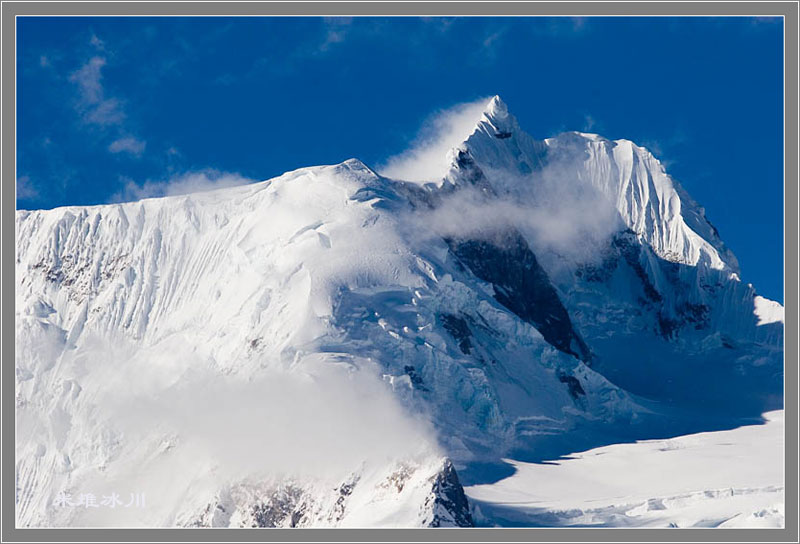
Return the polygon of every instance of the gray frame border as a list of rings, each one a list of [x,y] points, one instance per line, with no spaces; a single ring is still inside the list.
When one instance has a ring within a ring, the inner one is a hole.
[[[784,365],[786,410],[785,493],[786,529],[736,529],[703,530],[530,528],[510,529],[280,529],[268,530],[230,529],[19,529],[15,528],[14,403],[15,392],[14,367],[14,292],[16,144],[15,94],[16,88],[16,15],[131,16],[246,16],[250,15],[295,16],[545,16],[784,16],[784,297],[786,308],[786,330],[796,334],[787,334],[783,361],[798,362],[798,151],[798,3],[794,1],[764,2],[598,2],[240,2],[97,2],[34,2],[2,1],[2,66],[0,77],[2,84],[2,129],[0,233],[2,240],[2,266],[0,270],[2,379],[0,488],[1,505],[0,542],[132,542],[143,541],[248,542],[271,541],[388,542],[421,541],[469,542],[493,541],[632,542],[798,542],[798,365]]]

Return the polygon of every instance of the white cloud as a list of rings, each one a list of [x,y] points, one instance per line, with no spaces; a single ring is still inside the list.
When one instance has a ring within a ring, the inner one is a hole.
[[[70,75],[70,80],[78,86],[79,100],[77,108],[85,123],[103,126],[121,125],[126,117],[120,101],[113,97],[107,97],[102,81],[102,69],[106,63],[106,58],[98,56],[93,56],[76,71]]]
[[[119,100],[112,98],[100,101],[95,105],[87,109],[84,114],[84,120],[89,123],[102,126],[115,125],[121,125],[126,117],[124,112],[121,107]]]
[[[22,199],[33,199],[39,196],[38,190],[33,185],[28,175],[17,178],[16,189],[16,196],[17,200]]]
[[[685,132],[678,126],[669,137],[659,139],[642,138],[642,145],[656,157],[666,169],[675,165],[678,161],[675,157],[675,148],[684,145],[689,141]]]
[[[209,461],[217,466],[214,476],[224,480],[257,475],[344,476],[364,462],[407,458],[435,451],[436,447],[428,422],[406,413],[387,385],[368,368],[350,371],[328,364],[321,364],[308,373],[266,369],[249,381],[199,369],[188,371],[173,384],[165,387],[131,377],[127,384],[134,384],[132,393],[112,389],[104,404],[105,411],[113,416],[114,425],[133,438],[160,432],[165,436],[180,435],[184,462],[199,465]],[[141,365],[138,355],[128,367]]]
[[[343,42],[346,36],[346,32],[342,30],[329,29],[326,34],[326,38],[320,46],[319,50],[324,52],[328,50],[332,45]]]
[[[607,247],[608,238],[624,227],[615,206],[590,184],[577,184],[573,181],[580,175],[574,164],[564,164],[554,159],[538,171],[524,175],[501,171],[488,172],[488,178],[495,188],[510,188],[489,199],[478,188],[466,187],[445,196],[435,209],[415,209],[406,223],[413,226],[415,235],[424,241],[433,237],[448,237],[491,240],[508,229],[515,229],[523,233],[539,259],[555,255],[577,262],[593,262],[599,257],[601,248]]]
[[[78,69],[71,74],[69,80],[77,86],[78,96],[76,110],[84,124],[102,128],[112,135],[116,133],[116,138],[106,147],[110,153],[119,153],[124,152],[136,157],[140,157],[145,150],[146,141],[131,135],[123,127],[127,117],[124,109],[122,100],[113,96],[109,96],[103,83],[103,76],[102,71],[107,62],[105,56],[95,55],[90,58]],[[96,35],[92,35],[90,43],[97,51],[105,51],[106,47],[104,42]]]
[[[572,36],[577,36],[588,30],[588,21],[586,17],[549,17],[537,19],[531,27],[533,35],[560,38],[564,38]]]
[[[452,27],[455,21],[454,17],[443,17],[439,16],[435,17],[429,17],[420,17],[420,20],[433,29],[442,34],[447,33]]]
[[[101,71],[106,62],[105,58],[97,56],[90,59],[82,66],[70,76],[70,80],[78,85],[82,101],[91,104],[95,104],[99,102],[103,99],[103,88],[101,82],[102,76]]]
[[[110,152],[115,153],[125,152],[136,156],[140,156],[143,153],[147,143],[134,137],[128,137],[123,137],[116,140],[111,143],[108,148]]]
[[[486,36],[482,43],[481,56],[485,59],[491,61],[497,56],[498,49],[501,45],[503,36],[507,33],[509,27],[501,27],[495,30]]]
[[[80,350],[66,350],[61,360],[68,376],[80,376],[80,403],[68,402],[69,415],[62,410],[48,418],[46,413],[24,414],[46,429],[64,429],[68,437],[53,455],[79,460],[92,459],[69,474],[69,485],[101,495],[127,491],[146,494],[149,509],[141,514],[155,517],[147,524],[164,523],[164,516],[175,516],[174,506],[203,508],[205,499],[238,483],[257,485],[274,481],[314,480],[322,485],[337,485],[356,471],[365,473],[399,462],[414,462],[442,456],[426,414],[408,411],[394,395],[390,384],[381,378],[377,363],[357,358],[347,365],[332,362],[323,355],[308,355],[289,368],[265,355],[257,371],[227,373],[201,359],[193,345],[197,337],[191,331],[169,333],[163,343],[152,345],[120,336],[109,338],[83,334]],[[35,352],[56,355],[63,346],[61,338],[37,337]],[[117,515],[100,523],[123,524]]]
[[[81,348],[63,353],[63,368],[80,377],[81,403],[69,420],[70,439],[60,454],[87,447],[108,446],[115,452],[107,464],[88,466],[72,475],[74,485],[97,491],[127,490],[144,492],[155,508],[187,500],[187,488],[204,489],[216,492],[236,481],[259,482],[273,478],[292,477],[339,481],[354,471],[369,466],[385,467],[391,462],[420,460],[441,454],[427,415],[407,410],[393,393],[391,385],[381,378],[377,363],[354,359],[351,366],[333,363],[322,355],[308,355],[289,369],[266,356],[257,372],[228,373],[202,363],[192,346],[195,335],[178,331],[161,345],[150,346],[121,337],[111,340],[91,335],[82,337]],[[36,349],[40,354],[59,347],[59,341],[40,338]]]
[[[483,44],[485,48],[491,48],[503,34],[505,30],[501,30],[493,33],[489,35],[484,39]]]
[[[409,149],[386,160],[385,164],[378,168],[381,174],[391,178],[420,182],[437,181],[445,175],[449,166],[447,156],[449,151],[464,141],[473,131],[490,99],[488,96],[472,102],[459,104],[448,109],[439,111],[429,118],[420,131]]]
[[[90,40],[90,44],[98,50],[103,50],[105,49],[105,45],[104,41],[100,39],[97,35],[93,34]]]
[[[244,177],[237,173],[223,172],[213,169],[205,169],[197,171],[183,173],[161,181],[149,181],[139,184],[129,180],[122,189],[111,197],[111,202],[123,202],[139,200],[147,198],[182,195],[247,184],[257,181]]]
[[[352,18],[342,17],[327,17],[324,21],[326,31],[324,39],[315,52],[318,54],[328,52],[333,46],[344,42],[348,36],[352,22]]]

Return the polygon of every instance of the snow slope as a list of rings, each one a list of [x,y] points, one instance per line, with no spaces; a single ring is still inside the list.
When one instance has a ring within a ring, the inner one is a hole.
[[[783,410],[765,414],[767,424],[746,426],[731,430],[687,435],[665,440],[653,440],[601,447],[542,464],[512,462],[516,473],[494,484],[467,487],[467,494],[482,517],[478,523],[537,526],[708,527],[782,527],[784,523],[784,476],[783,472],[784,428]]]
[[[354,158],[338,165],[301,169],[258,184],[115,205],[17,212],[16,297],[17,514],[22,526],[418,526],[469,525],[473,522],[457,471],[474,486],[497,478],[481,469],[507,457],[528,461],[625,440],[728,427],[782,404],[782,323],[779,306],[761,299],[738,276],[738,265],[698,206],[643,148],[574,132],[541,142],[524,133],[501,100],[494,98],[463,143],[449,152],[450,168],[444,178],[412,183],[385,178]],[[147,508],[125,510],[58,508],[52,503],[60,493],[147,493]],[[729,403],[746,393],[749,402]]]

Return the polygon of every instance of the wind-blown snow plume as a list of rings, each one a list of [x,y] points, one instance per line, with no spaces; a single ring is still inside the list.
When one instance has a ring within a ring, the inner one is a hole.
[[[483,112],[489,98],[482,98],[475,101],[459,104],[450,108],[436,112],[426,121],[408,150],[386,160],[385,164],[377,169],[381,174],[387,177],[417,182],[437,181],[446,173],[449,166],[448,151],[465,140],[474,129]]]
[[[156,197],[184,195],[253,183],[257,180],[250,179],[237,173],[225,172],[213,169],[205,169],[197,171],[186,172],[162,181],[147,181],[139,185],[133,181],[128,181],[122,190],[112,196],[111,202],[127,202]]]

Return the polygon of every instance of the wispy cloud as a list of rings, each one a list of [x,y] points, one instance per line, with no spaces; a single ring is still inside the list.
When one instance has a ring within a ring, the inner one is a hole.
[[[421,240],[439,236],[472,239],[491,239],[510,228],[516,229],[524,235],[540,259],[555,255],[577,262],[594,262],[601,254],[601,248],[607,247],[608,238],[623,227],[615,206],[598,190],[589,184],[577,184],[573,182],[579,175],[579,169],[574,164],[556,159],[545,165],[541,170],[528,174],[516,174],[511,172],[493,171],[487,177],[495,187],[514,188],[488,200],[483,190],[465,185],[451,193],[445,195],[435,209],[419,208],[410,212],[411,216],[407,222]]]
[[[490,34],[484,39],[483,44],[484,48],[491,48],[498,40],[502,36],[506,29],[501,29]]]
[[[586,26],[587,22],[587,17],[571,17],[570,19],[573,32],[579,32],[584,30]]]
[[[383,30],[385,23],[377,20],[355,20],[351,17],[326,17],[319,21],[310,20],[306,24],[298,28],[299,32],[307,33],[308,38],[295,42],[274,43],[271,47],[265,47],[262,52],[256,55],[248,70],[239,77],[245,80],[261,78],[268,74],[273,77],[284,77],[305,69],[308,62],[317,62],[334,53],[345,44],[376,37],[386,40],[387,36]],[[216,82],[220,84],[226,83],[224,79]]]
[[[403,152],[386,160],[384,164],[378,167],[380,173],[388,177],[410,181],[436,181],[445,175],[449,166],[448,152],[461,143],[469,136],[479,120],[490,99],[486,97],[472,102],[465,103],[437,112],[427,120],[409,148]]]
[[[107,97],[102,81],[102,69],[106,63],[106,58],[99,56],[93,56],[76,71],[71,74],[70,80],[77,85],[79,93],[78,111],[86,123],[103,126],[118,125],[122,124],[126,117],[119,100],[113,97]]]
[[[131,135],[129,130],[125,128],[127,117],[122,100],[118,97],[109,95],[103,81],[103,70],[107,63],[108,50],[105,42],[96,35],[92,33],[89,43],[96,52],[89,58],[76,70],[70,74],[69,79],[77,88],[78,98],[76,105],[76,110],[82,122],[86,125],[103,129],[105,134],[113,139],[107,147],[108,151],[115,154],[123,153],[133,157],[140,157],[145,150],[146,142],[141,138]]]
[[[323,485],[334,485],[353,473],[400,462],[419,461],[441,454],[430,420],[422,413],[409,413],[374,368],[365,361],[362,366],[334,364],[313,355],[304,358],[298,368],[289,373],[265,357],[260,370],[246,379],[197,364],[188,335],[183,342],[172,342],[170,351],[147,349],[121,338],[111,342],[88,335],[79,354],[66,353],[63,366],[76,373],[89,371],[98,378],[81,384],[89,400],[92,428],[118,439],[124,456],[109,465],[110,471],[90,470],[79,476],[82,488],[106,490],[111,486],[134,488],[164,504],[164,496],[171,505],[186,499],[186,489],[224,489],[232,482],[312,478]],[[42,341],[36,348],[40,352],[53,347]],[[86,420],[76,419],[76,424],[85,424]],[[163,455],[165,444],[169,454]]]
[[[685,131],[680,127],[676,127],[670,136],[658,140],[646,138],[642,140],[642,145],[650,151],[662,164],[666,169],[678,163],[676,156],[675,149],[687,143],[688,139]]]
[[[345,41],[351,28],[352,22],[352,18],[346,17],[329,17],[324,19],[325,29],[325,35],[323,41],[317,48],[316,53],[324,53],[329,51],[332,47]]]
[[[432,28],[438,32],[443,34],[450,31],[455,21],[454,17],[421,17],[420,20],[424,23],[430,28]]]
[[[90,40],[90,44],[95,48],[98,50],[104,50],[105,48],[105,42],[99,38],[96,34],[93,34]]]
[[[39,190],[33,185],[30,176],[24,175],[16,179],[16,196],[17,200],[35,200],[39,195]]]
[[[182,195],[253,183],[258,180],[248,178],[237,173],[225,172],[213,169],[205,169],[201,170],[182,173],[165,180],[153,181],[148,180],[143,183],[137,183],[131,180],[126,181],[123,188],[111,197],[110,202],[125,202],[139,200],[147,198]]]
[[[585,17],[549,17],[536,19],[531,26],[534,35],[552,37],[567,37],[579,35],[587,30],[589,26],[589,19]]]
[[[106,62],[104,58],[97,56],[91,58],[78,70],[71,75],[70,80],[76,83],[79,87],[81,98],[84,102],[91,104],[95,104],[101,101],[103,96],[103,88],[101,82],[102,75],[101,70]]]
[[[108,148],[111,153],[118,153],[125,152],[139,157],[144,151],[147,143],[134,137],[129,136],[127,137],[123,137],[113,141]]]
[[[137,437],[152,431],[155,421],[159,431],[180,436],[185,455],[219,465],[217,470],[229,478],[293,475],[322,477],[346,475],[364,463],[411,458],[438,449],[428,423],[422,416],[410,416],[376,375],[368,370],[349,372],[330,364],[311,377],[272,370],[264,371],[250,382],[209,372],[195,371],[171,387],[160,391],[145,387],[135,396],[126,391],[115,398],[104,396],[103,408],[115,415],[114,422],[125,434]],[[259,433],[249,429],[250,417],[259,420]],[[291,414],[291,418],[275,416],[279,414]]]
[[[317,52],[324,53],[330,50],[333,45],[344,42],[346,37],[347,31],[342,29],[329,29],[326,34],[324,41],[319,45]]]
[[[508,30],[508,27],[504,26],[496,29],[491,29],[482,42],[481,53],[485,60],[493,60],[497,57],[498,50],[502,43],[502,39]]]

